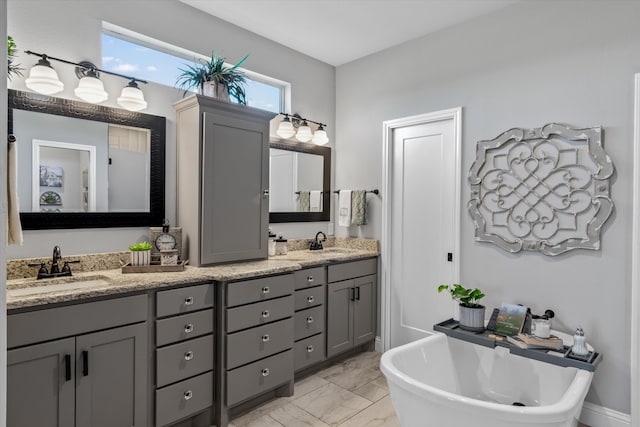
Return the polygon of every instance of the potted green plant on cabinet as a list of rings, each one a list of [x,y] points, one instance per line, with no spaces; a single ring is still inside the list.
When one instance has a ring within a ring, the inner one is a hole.
[[[136,243],[129,246],[130,254],[131,266],[137,266],[150,265],[150,253],[153,246],[148,242],[144,242],[140,243]]]
[[[178,77],[176,84],[179,88],[183,90],[185,95],[190,90],[197,89],[200,94],[214,97],[228,101],[231,97],[237,100],[239,104],[246,105],[246,96],[245,89],[246,79],[244,74],[239,68],[246,60],[249,55],[245,55],[239,62],[230,67],[225,64],[225,58],[214,52],[209,61],[200,60],[192,65],[187,65],[185,69],[180,69],[181,73]]]
[[[444,284],[438,287],[438,292],[448,291],[454,301],[458,302],[460,311],[460,317],[459,324],[461,329],[474,332],[479,332],[484,331],[485,307],[477,302],[486,295],[477,288],[474,289],[466,288],[459,284],[448,285]]]
[[[15,56],[17,52],[17,46],[14,40],[11,36],[7,36],[7,43],[8,49],[7,53],[8,61],[8,71],[7,75],[10,81],[12,76],[13,75],[22,76],[22,68],[20,68],[18,64],[15,63]]]

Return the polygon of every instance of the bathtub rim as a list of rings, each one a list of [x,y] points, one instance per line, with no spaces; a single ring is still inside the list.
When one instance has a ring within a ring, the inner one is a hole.
[[[552,422],[564,421],[575,411],[575,417],[579,417],[581,408],[593,377],[593,373],[579,368],[557,366],[558,369],[571,369],[576,371],[575,376],[558,402],[549,405],[520,407],[485,401],[468,397],[442,390],[416,380],[399,370],[393,363],[394,356],[405,351],[411,351],[434,341],[446,341],[445,345],[448,345],[448,340],[452,338],[440,332],[435,332],[431,335],[408,344],[388,350],[382,356],[380,362],[380,368],[389,382],[398,387],[412,394],[417,395],[434,403],[446,406],[448,410],[460,411],[463,407],[469,410],[473,410],[476,415],[479,411],[484,414],[501,413],[502,419],[509,419],[519,423]],[[544,362],[531,359],[533,362],[540,363]],[[510,355],[514,357],[523,357],[515,354]],[[533,420],[527,421],[530,416]],[[486,347],[488,351],[493,349]],[[468,345],[478,345],[472,343]]]

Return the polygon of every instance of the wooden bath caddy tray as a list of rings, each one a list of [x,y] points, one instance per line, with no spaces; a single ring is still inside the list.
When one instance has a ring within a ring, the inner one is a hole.
[[[133,273],[150,273],[173,272],[179,272],[184,270],[184,262],[179,260],[177,265],[163,265],[152,263],[151,265],[137,266],[133,266],[128,263],[122,267],[122,274]]]
[[[493,332],[487,330],[477,333],[462,330],[459,326],[459,321],[450,319],[434,325],[434,330],[441,332],[451,337],[494,349],[497,346],[508,348],[510,353],[524,357],[560,366],[567,367],[573,367],[593,372],[602,359],[602,354],[594,351],[585,356],[579,356],[572,354],[570,346],[563,346],[563,350],[533,349],[523,349],[512,344],[505,340],[501,341],[497,341],[489,336]]]

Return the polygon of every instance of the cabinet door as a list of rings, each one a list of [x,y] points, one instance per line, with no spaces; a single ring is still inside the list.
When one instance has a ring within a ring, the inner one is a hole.
[[[201,222],[202,226],[201,249],[201,264],[206,264],[267,257],[268,218],[269,158],[268,136],[269,128],[267,120],[257,121],[203,112],[203,160],[202,203]]]
[[[76,427],[146,427],[147,421],[147,325],[142,323],[76,337]]]
[[[355,293],[355,299],[353,302],[353,326],[354,330],[353,335],[353,345],[357,346],[372,340],[375,338],[376,320],[376,289],[377,275],[370,275],[354,279]]]
[[[75,343],[74,338],[70,338],[7,351],[7,427],[16,427],[34,426],[43,427],[68,427],[74,425],[74,402],[75,382],[74,365]]]
[[[327,358],[347,350],[353,347],[353,330],[352,299],[354,295],[354,280],[347,280],[328,284],[327,303]]]

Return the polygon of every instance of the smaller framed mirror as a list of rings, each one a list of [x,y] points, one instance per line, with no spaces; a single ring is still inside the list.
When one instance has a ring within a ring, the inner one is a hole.
[[[331,196],[330,186],[331,168],[331,148],[308,144],[288,142],[281,140],[272,140],[270,144],[270,216],[270,223],[297,222],[329,221]]]

